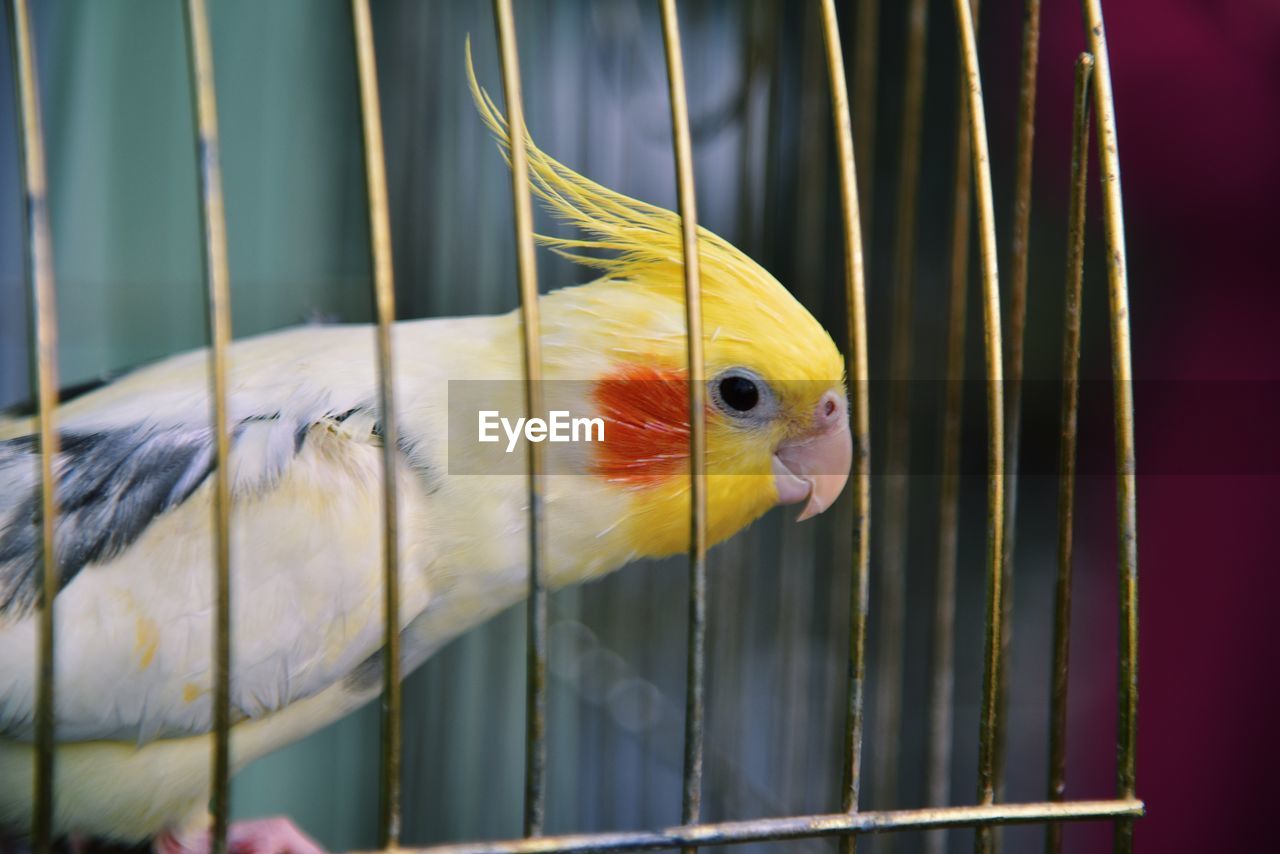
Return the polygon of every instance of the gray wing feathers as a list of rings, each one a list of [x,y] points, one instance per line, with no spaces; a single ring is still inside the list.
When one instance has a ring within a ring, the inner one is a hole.
[[[86,565],[111,559],[133,543],[154,518],[184,501],[210,473],[214,457],[208,429],[173,428],[135,431],[119,429],[61,435],[61,450],[54,468],[58,511],[55,539],[60,591]],[[40,486],[38,480],[38,454],[31,436],[0,443],[0,478],[7,496],[0,525],[0,613],[10,617],[28,614],[36,603],[37,589],[42,574],[40,548]]]
[[[113,559],[138,539],[152,521],[186,500],[206,479],[214,468],[214,444],[209,427],[143,426],[61,433],[61,448],[55,467],[58,508],[55,545],[61,591],[85,566]],[[19,620],[34,610],[41,581],[39,458],[34,436],[0,441],[0,617]],[[233,491],[240,496],[272,486],[301,448],[313,421],[269,415],[242,420],[233,429],[231,467]],[[331,417],[339,421],[352,413]]]

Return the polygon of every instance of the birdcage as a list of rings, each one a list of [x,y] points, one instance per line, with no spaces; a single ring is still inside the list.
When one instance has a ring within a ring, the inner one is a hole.
[[[1116,850],[1131,850],[1134,820],[1144,813],[1135,785],[1137,614],[1135,475],[1128,305],[1118,153],[1108,56],[1100,0],[1083,0],[1082,19],[1088,50],[1076,62],[1062,365],[1056,595],[1053,623],[1049,777],[1042,802],[1008,802],[1002,798],[1016,472],[1018,468],[1032,152],[1041,3],[1028,0],[1024,10],[1014,212],[1003,313],[987,128],[973,2],[954,0],[954,24],[959,56],[954,172],[941,496],[926,778],[930,807],[863,809],[864,707],[874,699],[885,745],[875,759],[881,784],[892,790],[901,710],[901,644],[881,646],[879,692],[866,691],[868,627],[890,640],[903,635],[909,399],[902,383],[889,384],[884,501],[872,508],[871,398],[863,247],[873,196],[868,177],[873,156],[878,38],[876,0],[853,2],[853,96],[847,92],[844,47],[835,0],[813,0],[814,51],[831,104],[843,243],[847,367],[855,441],[853,511],[842,535],[848,549],[849,613],[843,739],[826,746],[843,761],[839,811],[708,822],[702,811],[707,625],[707,559],[703,364],[692,141],[676,1],[659,0],[684,252],[693,500],[689,552],[687,679],[681,796],[680,824],[641,831],[544,835],[547,766],[548,594],[540,571],[545,540],[541,446],[530,444],[524,839],[436,846],[450,852],[641,850],[834,837],[848,851],[866,834],[973,827],[978,850],[991,850],[1004,824],[1044,824],[1048,850],[1060,850],[1062,822],[1112,821]],[[1081,294],[1091,111],[1095,117],[1105,231],[1115,423],[1120,627],[1116,792],[1107,800],[1066,800],[1066,721]],[[976,798],[972,805],[948,806],[953,738],[954,633],[965,312],[971,208],[977,211],[986,407],[985,593]],[[57,449],[57,328],[39,93],[27,0],[9,0],[7,7],[20,123],[27,269],[33,297],[33,368],[41,449]],[[227,354],[231,336],[227,252],[211,38],[204,0],[184,3],[202,222],[217,460],[228,455]],[[380,411],[385,435],[396,435],[390,324],[396,319],[389,204],[373,30],[368,0],[352,0],[376,320]],[[512,2],[495,0],[493,7],[511,142],[511,174],[527,411],[542,412],[537,278],[520,72]],[[910,376],[911,288],[922,115],[926,2],[910,0],[900,136],[902,163],[895,227],[893,341],[888,374],[895,379]],[[380,834],[384,850],[401,847],[401,701],[396,511],[395,442],[384,443],[385,684],[382,707]],[[50,453],[41,456],[44,583],[40,620],[33,840],[38,851],[51,846],[54,750],[53,632],[55,497]],[[214,850],[224,850],[229,810],[230,646],[229,528],[231,497],[226,469],[215,466],[216,685],[212,773]],[[872,523],[883,526],[883,549],[872,560]],[[879,600],[870,602],[871,574],[884,578]],[[944,838],[933,833],[931,850],[943,850]]]

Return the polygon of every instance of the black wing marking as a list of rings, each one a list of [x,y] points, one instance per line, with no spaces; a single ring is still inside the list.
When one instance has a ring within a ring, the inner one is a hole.
[[[181,428],[143,430],[115,429],[82,433],[61,433],[61,449],[55,468],[58,508],[55,549],[58,556],[59,590],[63,589],[85,565],[112,559],[135,541],[153,519],[185,501],[205,479],[213,468],[213,446],[210,429]],[[0,505],[0,616],[21,617],[33,610],[43,575],[40,547],[40,500],[36,443],[31,436],[0,442],[0,481],[9,498]]]
[[[186,501],[214,469],[214,444],[210,428],[186,426],[138,426],[79,432],[71,430],[60,433],[61,447],[55,467],[58,509],[54,548],[58,557],[58,591],[64,589],[85,566],[109,561],[132,545],[154,520]],[[37,444],[34,435],[0,441],[0,618],[19,619],[33,612],[44,577],[40,554],[40,493]],[[288,418],[275,412],[242,419],[232,430],[233,492],[240,496],[272,485],[303,448],[312,427],[320,423],[342,424],[359,411],[370,416],[371,439],[380,440],[380,427],[370,410],[362,407],[313,419]]]

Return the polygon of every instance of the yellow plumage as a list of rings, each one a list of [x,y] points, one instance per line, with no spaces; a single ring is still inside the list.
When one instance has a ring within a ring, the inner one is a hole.
[[[526,133],[526,145],[532,189],[556,216],[580,229],[582,237],[570,238],[536,235],[539,241],[559,254],[600,273],[602,277],[588,285],[553,293],[544,299],[544,333],[557,334],[562,300],[573,325],[575,345],[615,356],[619,361],[642,359],[678,371],[686,364],[687,337],[683,323],[684,279],[683,238],[677,213],[627,196],[592,181],[545,153]],[[772,380],[785,408],[802,421],[817,395],[834,385],[843,391],[844,362],[833,341],[807,310],[770,273],[736,247],[704,227],[699,227],[699,261],[706,371],[709,377],[732,366],[745,366]],[[745,435],[715,418],[708,420],[708,476],[709,536],[712,543],[722,541],[771,507],[776,498],[768,484],[770,449],[802,424],[781,422],[765,435]],[[689,539],[689,479],[682,477],[639,494],[625,526],[643,554],[672,554],[686,549]],[[477,110],[509,161],[509,127],[503,114],[476,78],[468,42],[466,56],[469,83]],[[554,362],[558,353],[553,340],[545,355]]]

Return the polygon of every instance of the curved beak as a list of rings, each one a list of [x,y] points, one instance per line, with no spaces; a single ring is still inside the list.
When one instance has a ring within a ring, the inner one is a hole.
[[[815,430],[801,439],[786,442],[779,446],[772,457],[772,468],[779,504],[805,504],[796,521],[802,521],[819,514],[833,504],[847,482],[852,460],[852,440],[843,396],[828,391],[819,402],[815,416]]]

